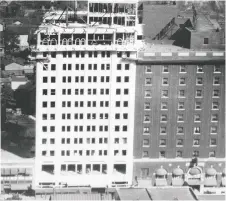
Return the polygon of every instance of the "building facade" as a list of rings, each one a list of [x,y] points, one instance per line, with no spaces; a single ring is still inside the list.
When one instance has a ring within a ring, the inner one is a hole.
[[[216,169],[217,175],[224,175],[225,161],[225,129],[224,125],[225,121],[225,65],[224,52],[219,51],[205,52],[196,52],[183,49],[176,51],[166,46],[160,45],[155,47],[156,53],[152,50],[140,52],[137,60],[136,83],[135,120],[134,145],[134,176],[143,183],[147,182],[147,185],[158,185],[156,181],[156,173],[160,172],[168,176],[164,184],[159,185],[174,185],[171,178],[174,171],[179,165],[183,175],[188,172],[191,167],[191,159],[197,158],[196,165],[200,167],[201,174],[205,175],[205,173],[210,167]],[[220,178],[218,186],[220,186],[222,182]],[[163,52],[156,52],[161,49]],[[181,185],[185,184],[182,181]]]
[[[137,1],[129,1],[123,4],[119,1],[98,3],[94,0],[83,2],[84,6],[77,6],[77,20],[72,22],[72,16],[70,11],[59,20],[62,12],[54,11],[56,18],[46,16],[45,20],[37,33],[37,45],[33,51],[36,55],[36,59],[42,62],[37,62],[36,79],[36,148],[34,188],[49,186],[80,186],[103,187],[110,186],[114,187],[131,185],[133,172],[131,167],[133,166],[133,143],[134,122],[136,66],[134,62],[123,62],[123,57],[137,58],[137,50],[142,38],[142,22],[139,11],[140,6]],[[49,60],[48,64],[45,59]]]

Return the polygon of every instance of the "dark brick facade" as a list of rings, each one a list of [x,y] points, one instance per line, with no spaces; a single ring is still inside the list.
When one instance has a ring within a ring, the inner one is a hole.
[[[136,97],[135,120],[134,145],[134,158],[137,159],[142,158],[143,151],[148,151],[148,155],[147,158],[155,159],[159,158],[159,151],[165,151],[165,158],[176,158],[176,151],[182,151],[182,158],[191,158],[193,154],[193,151],[199,151],[199,158],[209,158],[210,151],[215,151],[215,158],[225,158],[225,130],[224,126],[225,118],[225,108],[224,104],[225,100],[225,67],[224,63],[215,65],[220,69],[220,73],[214,72],[215,64],[209,64],[208,61],[203,65],[203,73],[197,73],[197,64],[185,64],[186,73],[180,73],[180,64],[174,64],[171,60],[170,65],[163,64],[169,68],[169,73],[163,73],[163,65],[152,64],[151,62],[146,64],[138,64],[136,76]],[[162,90],[168,90],[168,98],[161,98]],[[167,135],[160,135],[160,127],[166,127]],[[217,102],[219,105],[219,110],[212,110],[212,106],[213,102]],[[201,102],[202,110],[195,110],[195,106],[196,102]],[[199,125],[201,132],[200,134],[194,134],[194,127]],[[216,115],[218,115],[218,122],[211,122],[211,115]],[[177,134],[177,127],[183,127],[184,131],[183,135]],[[145,86],[145,78],[151,78],[151,86]],[[151,98],[145,98],[145,90],[151,90]],[[178,110],[178,102],[184,102],[184,110]],[[150,115],[150,123],[144,123],[144,115]],[[143,139],[148,139],[150,144],[148,147],[143,147]],[[185,95],[182,99],[178,97],[179,90],[184,90]],[[183,139],[183,146],[177,147],[176,143],[178,139]],[[214,86],[213,84],[214,77],[219,77],[220,83]],[[202,97],[198,98],[195,97],[196,90],[201,90]],[[161,110],[161,103],[168,103],[167,110]],[[167,122],[161,122],[160,119],[161,115],[167,115]],[[215,126],[217,130],[217,134],[210,134],[211,127]],[[200,115],[200,122],[194,122],[194,114]],[[144,135],[144,127],[150,127],[150,134]],[[166,140],[166,147],[160,147],[160,139]],[[213,96],[213,90],[219,90],[219,97],[215,98]],[[178,122],[177,119],[179,114],[183,115],[184,122]],[[185,85],[179,85],[179,78],[185,78]],[[202,78],[202,85],[196,85],[196,78]],[[199,146],[193,146],[193,139],[199,139]],[[210,139],[216,139],[216,146],[210,146]],[[162,83],[163,78],[168,78],[168,85],[163,86]],[[150,104],[150,110],[144,110],[145,103]],[[145,73],[147,66],[151,66],[151,73]]]

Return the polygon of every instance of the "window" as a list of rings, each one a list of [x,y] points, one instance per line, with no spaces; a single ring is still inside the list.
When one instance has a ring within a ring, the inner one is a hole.
[[[53,102],[50,102],[50,107],[55,107],[55,102],[51,101]]]
[[[117,70],[121,70],[121,64],[117,64]]]
[[[211,138],[210,141],[210,146],[217,146],[217,142],[216,138]]]
[[[167,130],[166,127],[160,127],[160,134],[162,135],[166,135],[167,132],[165,131]]]
[[[143,147],[149,147],[151,145],[149,143],[149,139],[144,139],[143,142]]]
[[[168,78],[162,78],[162,85],[169,85]]]
[[[115,131],[118,131],[116,132],[120,131],[120,127],[119,126],[115,126]]]
[[[151,91],[149,90],[145,90],[145,98],[151,98]]]
[[[121,82],[121,77],[117,76],[119,77],[116,77],[116,82]]]
[[[121,89],[116,89],[116,95],[120,95],[121,93]]]
[[[201,115],[199,114],[195,114],[194,117],[194,121],[196,122],[200,122],[201,120]]]
[[[219,110],[219,102],[213,102],[212,105],[212,110]]]
[[[204,44],[209,44],[209,39],[208,38],[204,38]]]
[[[123,107],[128,107],[128,101],[124,101],[123,103]]]
[[[150,116],[149,115],[145,115],[144,118],[144,122],[146,123],[150,123]]]
[[[46,156],[47,152],[46,151],[42,151],[42,156]]]
[[[148,155],[148,151],[143,151],[142,156],[144,158],[148,158],[149,156]]]
[[[48,69],[48,64],[44,64],[43,67],[43,71],[47,71]]]
[[[162,98],[168,98],[168,90],[162,90]]]
[[[216,152],[214,151],[210,151],[209,153],[209,157],[216,157]]]
[[[219,85],[220,83],[220,77],[214,77],[213,80],[213,85]]]
[[[56,82],[56,78],[55,77],[51,77],[51,83],[55,83]]]
[[[159,154],[160,159],[161,158],[165,158],[166,156],[166,152],[164,151],[160,151]]]
[[[215,65],[214,68],[214,73],[221,73],[221,69],[219,65]]]
[[[149,103],[144,103],[144,110],[150,110],[151,108],[151,104]]]
[[[129,89],[124,89],[124,95],[128,95],[129,93]]]
[[[210,129],[210,133],[213,134],[217,134],[217,127],[215,126],[211,126]]]
[[[55,132],[55,126],[50,126],[50,132]]]
[[[47,132],[47,126],[43,126],[42,129],[43,132]]]
[[[197,66],[197,73],[203,73],[203,66]]]
[[[123,119],[128,119],[128,114],[127,113],[123,113]]]
[[[55,89],[51,89],[51,95],[55,95],[56,94]]]
[[[211,121],[214,122],[218,122],[218,114],[212,114],[211,117]]]
[[[179,81],[179,85],[185,85],[185,78],[180,78]]]
[[[125,64],[125,70],[129,70],[129,64]]]
[[[180,68],[180,73],[186,73],[186,66],[185,65],[181,65]]]
[[[162,102],[161,105],[161,110],[168,110],[168,103],[166,102]]]
[[[185,108],[184,102],[178,102],[178,110],[184,110]]]
[[[184,115],[182,114],[178,114],[177,119],[178,122],[184,122]]]
[[[43,89],[43,93],[41,94],[46,95],[47,95],[47,89]]]
[[[177,158],[181,158],[182,156],[182,151],[176,151],[176,156]]]
[[[195,126],[197,127],[194,127],[194,134],[200,134],[201,132],[201,128],[199,126]]]
[[[122,52],[117,52],[117,57],[122,57]]]
[[[176,144],[177,147],[182,147],[183,145],[183,139],[177,139]]]
[[[152,71],[151,66],[145,66],[145,72],[147,73],[151,73]]]
[[[47,120],[47,114],[43,114],[42,116],[42,120]]]
[[[54,71],[56,70],[56,64],[51,64],[51,70]]]
[[[48,81],[48,77],[43,77],[43,83],[47,83]]]
[[[47,108],[47,102],[43,102],[42,105],[43,108]]]
[[[202,97],[202,90],[196,90],[196,97]]]
[[[185,90],[179,90],[179,92],[178,96],[181,98],[185,97]]]
[[[46,144],[47,143],[47,139],[42,139],[42,144]]]
[[[203,78],[199,77],[197,78],[196,79],[196,85],[203,85]]]
[[[129,77],[127,76],[124,77],[124,82],[129,82]]]
[[[151,78],[145,78],[145,85],[151,85],[152,83],[151,82]]]
[[[55,154],[55,152],[54,151],[50,151],[50,156],[54,156]]]
[[[127,132],[127,126],[124,125],[122,130],[125,132],[126,130]]]
[[[195,102],[195,110],[201,110],[202,109],[202,105],[201,102]]]
[[[162,122],[166,122],[167,120],[167,115],[166,114],[162,114],[161,116],[161,120]]]
[[[163,73],[168,73],[169,71],[169,70],[168,66],[163,66]]]
[[[183,127],[177,127],[177,134],[184,134],[184,130]]]
[[[214,91],[213,89],[213,97],[219,97],[220,95],[220,91],[215,89]]]
[[[160,143],[159,146],[161,147],[165,147],[166,145],[166,139],[160,139]]]
[[[199,157],[199,151],[195,150],[194,152],[193,150],[193,156],[195,157]]]
[[[193,142],[193,146],[200,146],[200,139],[194,139]]]
[[[143,130],[143,134],[145,135],[149,135],[150,133],[150,128],[148,127],[144,127]]]

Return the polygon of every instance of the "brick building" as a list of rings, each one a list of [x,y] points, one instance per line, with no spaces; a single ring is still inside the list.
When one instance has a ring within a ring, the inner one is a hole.
[[[224,105],[225,98],[224,94],[225,90],[224,52],[196,52],[169,45],[156,45],[138,54],[136,74],[135,124],[134,139],[134,176],[149,183],[148,185],[156,185],[155,175],[159,168],[166,170],[166,174],[172,176],[174,168],[180,166],[185,174],[189,170],[190,162],[194,156],[198,159],[197,165],[201,167],[202,175],[212,165],[221,176],[225,165],[224,163],[225,151],[225,131],[224,124],[225,120]],[[167,178],[165,185],[171,185],[173,180]]]

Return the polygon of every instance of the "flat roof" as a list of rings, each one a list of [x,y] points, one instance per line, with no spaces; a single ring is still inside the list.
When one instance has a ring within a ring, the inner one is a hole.
[[[206,194],[204,195],[197,195],[199,201],[200,199],[200,201],[204,200],[202,201],[207,200],[217,201],[220,200],[225,200],[226,199],[226,195],[218,195],[210,194]]]
[[[151,198],[151,200],[197,200],[197,199],[190,189],[187,187],[157,187],[153,188],[148,188],[147,191],[148,191]]]
[[[151,200],[147,191],[145,188],[120,188],[122,189],[117,189],[118,197],[119,195],[120,200]]]

